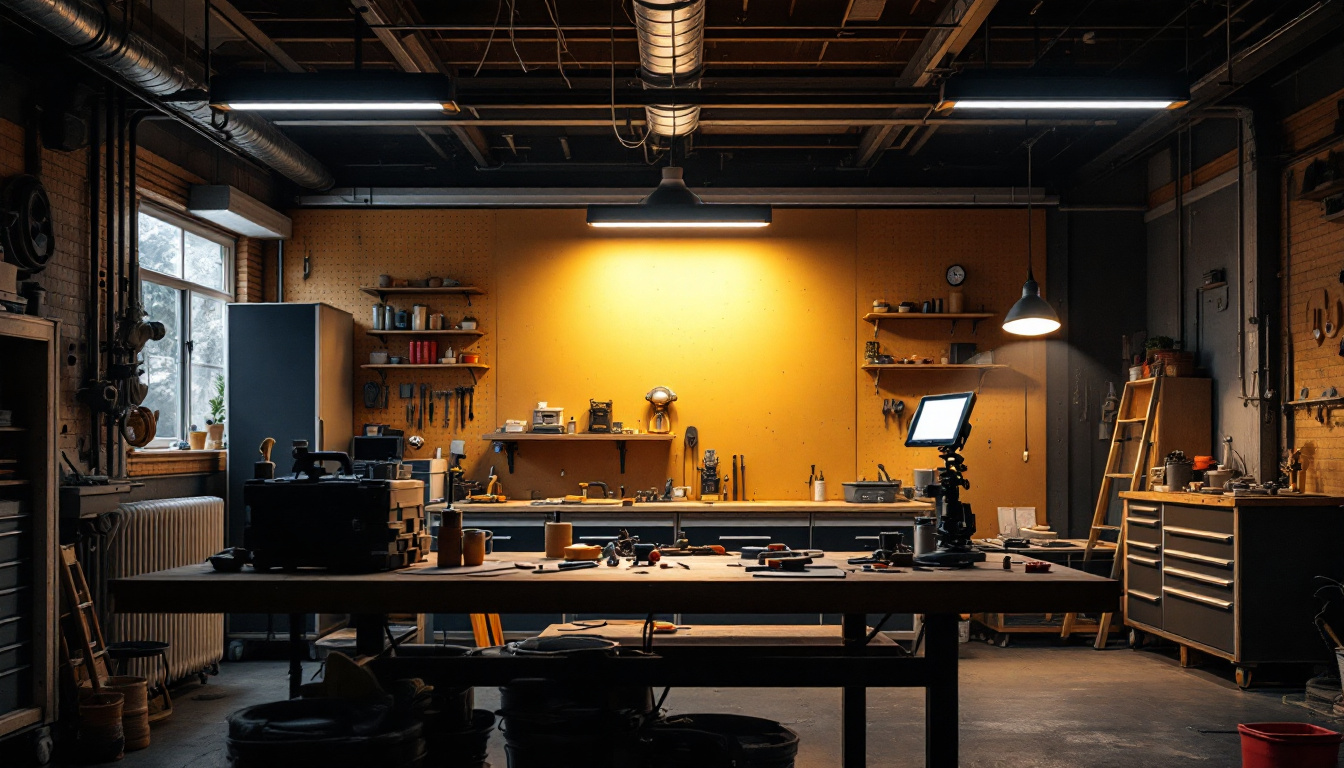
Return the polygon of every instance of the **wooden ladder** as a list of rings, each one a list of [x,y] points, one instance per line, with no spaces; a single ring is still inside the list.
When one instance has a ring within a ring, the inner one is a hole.
[[[1154,436],[1162,379],[1160,375],[1152,378],[1130,381],[1125,384],[1118,409],[1116,422],[1088,538],[1084,549],[1083,566],[1085,570],[1105,531],[1118,532],[1110,577],[1119,581],[1123,576],[1126,533],[1124,524],[1117,526],[1106,524],[1115,480],[1129,480],[1129,490],[1136,491],[1143,489],[1147,474],[1148,456]],[[1108,611],[1099,618],[1094,647],[1101,650],[1105,647],[1114,615]],[[1142,426],[1131,470],[1124,473],[1122,464],[1126,453],[1126,444],[1135,440],[1130,430],[1135,426]],[[1060,634],[1065,641],[1071,636],[1077,615],[1069,612],[1064,619]],[[1144,416],[1134,416],[1137,409],[1143,409]],[[1147,395],[1146,405],[1137,401]]]
[[[505,643],[500,614],[470,614],[471,625],[476,645],[483,648],[502,645]]]
[[[72,664],[72,673],[76,653],[82,660],[86,674],[95,692],[101,690],[103,681],[109,676],[107,648],[95,610],[91,593],[82,568],[75,554],[73,544],[60,547],[61,580],[64,600],[60,617],[66,629],[68,641],[63,643]]]

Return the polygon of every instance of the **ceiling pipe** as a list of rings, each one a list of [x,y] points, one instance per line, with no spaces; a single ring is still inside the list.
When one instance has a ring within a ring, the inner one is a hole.
[[[698,86],[703,69],[703,51],[705,27],[705,0],[634,0],[633,4],[638,40],[640,63],[640,79],[646,89],[694,88]],[[700,106],[674,103],[645,106],[647,126],[653,134],[665,137],[677,137],[692,134],[699,125]]]
[[[0,0],[0,3],[68,45],[76,48],[79,55],[118,75],[144,95],[157,101],[184,91],[203,90],[205,86],[191,77],[165,53],[145,39],[128,31],[124,18],[111,18],[99,7],[84,0]],[[322,191],[332,186],[335,178],[319,162],[263,118],[245,114],[233,114],[220,119],[203,99],[199,102],[173,102],[165,104],[174,114],[203,128],[213,135],[225,135],[228,144],[305,188]]]

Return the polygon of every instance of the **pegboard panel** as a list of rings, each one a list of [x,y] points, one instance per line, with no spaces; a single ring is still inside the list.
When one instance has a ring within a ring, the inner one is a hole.
[[[472,385],[471,373],[463,369],[415,369],[387,371],[387,409],[365,409],[362,392],[367,381],[382,382],[376,370],[354,369],[354,424],[385,423],[425,438],[425,449],[408,452],[408,458],[427,458],[454,439],[466,439],[472,456],[479,458],[483,445],[478,436],[495,427],[495,414],[497,302],[494,291],[494,215],[487,211],[430,210],[411,209],[390,211],[304,210],[293,212],[295,236],[285,251],[285,301],[326,303],[353,313],[355,321],[355,365],[367,364],[371,351],[386,349],[390,355],[406,357],[409,339],[387,336],[387,343],[367,333],[372,327],[372,309],[378,299],[359,290],[364,286],[376,286],[380,274],[409,279],[443,277],[484,288],[486,295],[399,295],[388,298],[392,305],[409,310],[416,303],[427,304],[430,313],[442,312],[450,325],[458,323],[466,313],[476,317],[485,335],[473,341],[468,337],[439,337],[438,342],[481,354],[490,371],[478,372],[474,402],[475,419],[464,426],[458,422],[455,402],[451,428],[443,428],[443,399],[437,399],[433,424],[426,415],[424,429],[407,424],[405,401],[398,396],[400,384],[414,384],[418,404],[419,384],[428,384],[431,392]],[[303,279],[303,258],[310,260],[310,278]]]
[[[375,300],[358,291],[384,273],[399,277],[448,276],[487,290],[471,307],[487,335],[472,345],[492,367],[477,387],[475,422],[451,433],[426,425],[424,456],[456,436],[467,440],[469,477],[481,477],[495,463],[511,496],[574,492],[580,480],[601,480],[631,489],[658,486],[668,477],[694,485],[694,458],[684,455],[681,436],[691,423],[700,430],[700,449],[716,448],[727,474],[732,453],[748,455],[749,492],[757,499],[805,499],[809,464],[825,470],[832,498],[842,498],[841,482],[874,473],[877,461],[907,479],[911,467],[929,465],[933,457],[904,455],[894,423],[884,426],[871,375],[859,370],[864,341],[872,337],[872,326],[857,319],[878,297],[946,295],[943,271],[951,258],[968,269],[967,306],[1003,311],[1021,290],[1022,264],[1012,265],[1014,237],[1024,239],[1024,218],[1014,211],[920,211],[780,210],[769,230],[715,237],[640,237],[588,229],[581,210],[511,210],[297,211],[294,238],[286,252],[286,300],[326,302],[355,314],[357,360],[364,361],[379,342],[366,334]],[[1036,370],[1044,367],[1040,342],[1005,348],[996,324],[959,325],[954,337],[941,322],[915,323],[898,337],[884,325],[883,343],[936,353],[952,338],[998,346],[1014,369],[987,376],[976,416],[976,444],[969,454],[974,486],[1010,488],[1015,506],[1035,504],[1044,516],[1044,406]],[[584,426],[589,398],[614,400],[616,419],[644,429],[649,411],[643,395],[655,385],[670,386],[680,397],[672,409],[676,439],[668,445],[630,444],[625,476],[614,445],[521,445],[513,476],[481,437],[509,418],[528,420],[537,400],[563,407]],[[397,371],[387,377],[394,391],[386,413],[355,406],[355,422],[382,421],[404,427],[405,413],[394,386],[426,379],[439,388],[470,383],[465,372]],[[914,406],[920,394],[974,387],[974,376],[924,372],[883,378],[883,389]],[[466,306],[462,297],[431,297],[430,307],[458,321]],[[981,499],[982,530],[993,529],[992,501]],[[1032,461],[1021,464],[1022,435],[1031,434]],[[303,256],[311,254],[311,278],[302,280]],[[356,393],[374,376],[357,371]],[[1023,391],[1031,428],[1023,431]],[[388,351],[403,354],[406,344],[392,341]],[[990,465],[1002,465],[1003,483]]]
[[[974,505],[982,535],[995,533],[997,506],[1036,506],[1038,521],[1046,521],[1045,349],[1048,341],[1026,341],[1001,331],[1001,316],[1019,298],[1026,271],[1026,211],[1013,209],[919,210],[858,211],[856,302],[860,315],[870,311],[873,300],[882,299],[892,304],[949,297],[946,269],[956,263],[965,268],[964,310],[994,312],[997,316],[974,325],[968,321],[917,320],[881,322],[876,335],[883,352],[900,358],[916,355],[940,362],[953,342],[975,342],[978,351],[995,350],[995,362],[1009,365],[1008,369],[981,371],[884,370],[879,383],[875,373],[861,371],[856,386],[858,475],[874,479],[880,461],[892,475],[910,482],[913,469],[939,467],[937,450],[905,448],[904,431],[922,395],[979,389],[970,440],[965,452],[972,488],[962,497]],[[1036,212],[1033,265],[1037,279],[1045,286],[1045,215]],[[855,369],[864,363],[864,342],[874,339],[873,325],[856,317]],[[882,414],[882,400],[903,399],[907,408],[901,420]]]

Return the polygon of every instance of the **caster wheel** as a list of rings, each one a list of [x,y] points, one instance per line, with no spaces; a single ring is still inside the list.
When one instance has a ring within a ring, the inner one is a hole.
[[[239,640],[234,640],[229,643],[227,650],[227,658],[233,662],[239,662],[243,660],[245,647],[243,641]]]
[[[1253,669],[1245,667],[1236,667],[1236,683],[1240,689],[1245,690],[1249,688],[1252,684]]]
[[[30,736],[33,765],[41,768],[50,765],[54,750],[54,744],[49,727],[36,729]]]
[[[1128,643],[1130,648],[1134,650],[1138,650],[1142,647],[1144,640],[1142,633],[1139,630],[1130,628],[1128,635]]]
[[[197,677],[200,685],[204,685],[208,683],[209,673],[203,671],[198,673]]]
[[[993,644],[1000,648],[1004,648],[1008,647],[1011,641],[1011,636],[1005,633],[1000,635],[995,640]]]

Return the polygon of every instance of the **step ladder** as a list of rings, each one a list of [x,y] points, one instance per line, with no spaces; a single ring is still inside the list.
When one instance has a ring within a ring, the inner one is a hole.
[[[81,679],[75,664],[83,664],[84,674],[95,692],[100,691],[104,680],[109,676],[107,648],[95,610],[91,593],[82,568],[75,554],[74,544],[60,547],[60,561],[63,603],[60,615],[63,626],[62,644],[78,683]]]
[[[477,646],[482,648],[496,646],[501,646],[505,643],[500,614],[470,614],[470,618],[474,639]]]
[[[1128,479],[1130,491],[1142,490],[1147,476],[1148,456],[1153,443],[1162,381],[1162,375],[1151,378],[1126,382],[1117,411],[1117,418],[1083,557],[1084,570],[1090,561],[1103,533],[1116,531],[1117,537],[1110,577],[1119,581],[1123,576],[1126,532],[1123,522],[1120,526],[1106,524],[1115,482]],[[1098,622],[1094,648],[1105,648],[1114,613],[1103,613]],[[1074,612],[1065,616],[1061,629],[1061,637],[1066,640],[1071,636],[1077,616]],[[1129,472],[1123,471],[1128,446],[1134,444],[1132,465]],[[1137,426],[1139,436],[1132,433]],[[1145,415],[1135,416],[1140,410]]]

